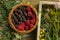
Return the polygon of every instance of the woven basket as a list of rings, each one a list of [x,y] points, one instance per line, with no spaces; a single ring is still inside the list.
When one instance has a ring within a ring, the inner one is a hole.
[[[14,30],[19,33],[29,33],[33,31],[35,28],[36,30],[36,27],[38,23],[38,15],[36,9],[30,5],[24,4],[17,4],[17,6],[16,4],[10,12],[8,17],[10,25],[10,27]],[[34,26],[31,30],[25,31],[21,31],[16,28],[12,21],[12,17],[11,17],[13,13],[14,10],[17,10],[15,9],[21,6],[28,6],[32,8],[36,15],[36,22]]]

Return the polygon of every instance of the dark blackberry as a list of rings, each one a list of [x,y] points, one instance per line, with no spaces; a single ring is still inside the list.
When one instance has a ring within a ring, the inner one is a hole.
[[[15,16],[18,16],[18,13],[14,13]]]
[[[22,20],[25,21],[26,21],[26,19],[23,15],[22,17]]]
[[[13,13],[12,18],[12,20],[14,20],[16,24],[19,24],[19,22],[15,15]]]
[[[13,20],[12,21],[13,23],[17,28],[18,24]]]
[[[25,10],[26,6],[21,6],[17,9],[19,9],[23,11]]]
[[[21,21],[22,21],[22,19],[21,15],[18,15],[18,20]]]
[[[20,15],[17,13],[13,14],[18,18],[18,21],[22,21],[21,15]]]
[[[20,16],[22,17],[19,18],[22,18],[22,21],[26,21],[25,15],[24,17],[22,10],[21,12],[21,10],[17,10],[20,12],[19,15]]]
[[[27,20],[31,20],[31,17],[27,16],[26,18]]]
[[[23,13],[25,17],[28,15],[26,11],[24,9]]]

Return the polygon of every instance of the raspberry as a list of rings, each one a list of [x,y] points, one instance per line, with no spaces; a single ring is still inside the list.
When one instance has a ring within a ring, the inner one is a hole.
[[[32,25],[31,23],[29,27],[30,29],[34,27],[33,23]]]
[[[35,24],[35,19],[32,19],[31,22],[31,24]]]
[[[28,13],[28,16],[32,16],[32,12],[30,10]]]
[[[25,30],[29,30],[29,27],[27,26],[25,26]]]
[[[26,8],[27,11],[31,11],[31,8],[29,7]]]
[[[29,25],[30,24],[30,20],[26,20],[26,25]]]
[[[23,23],[20,24],[24,27],[25,27],[25,24]]]
[[[35,20],[35,15],[32,15],[31,18],[33,19],[34,18]]]
[[[24,31],[24,29],[23,25],[20,25],[16,28],[19,30]]]
[[[22,23],[18,25],[17,29],[23,31],[24,31],[25,24],[23,23]]]

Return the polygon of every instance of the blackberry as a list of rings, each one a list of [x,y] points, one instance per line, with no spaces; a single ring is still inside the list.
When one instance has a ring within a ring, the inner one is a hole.
[[[18,25],[13,19],[12,21],[17,28]]]
[[[18,21],[22,21],[21,15],[20,15],[17,13],[13,14],[18,18]]]
[[[22,17],[22,20],[25,21],[26,21],[26,19],[23,15]]]
[[[17,24],[19,24],[19,22],[15,15],[13,13],[12,18],[15,22]]]
[[[18,17],[18,13],[14,13],[16,17],[17,15]]]
[[[23,11],[25,10],[26,6],[21,6],[17,9],[19,9]]]
[[[25,9],[23,13],[25,17],[28,15],[26,11],[25,12]]]
[[[26,16],[27,20],[31,20],[31,17],[28,16],[27,18]]]
[[[19,13],[22,17],[23,15],[23,14],[21,10],[18,10]]]
[[[22,21],[22,19],[21,15],[18,15],[18,20],[21,21]]]
[[[25,15],[24,17],[22,10],[21,12],[21,10],[17,10],[20,12],[19,15],[21,19],[22,17],[22,21],[26,21]]]

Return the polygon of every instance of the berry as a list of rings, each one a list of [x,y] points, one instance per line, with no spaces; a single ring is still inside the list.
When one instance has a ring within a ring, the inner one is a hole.
[[[31,24],[35,24],[35,19],[32,19],[31,22]]]
[[[16,16],[18,16],[18,13],[15,13]]]
[[[35,19],[35,15],[32,15],[31,18],[34,19]]]
[[[24,23],[20,23],[22,24],[18,25],[17,29],[23,31],[24,31],[25,24]]]
[[[32,25],[31,23],[29,27],[30,29],[34,27],[33,23]]]
[[[25,26],[25,30],[29,30],[29,27],[27,26]]]
[[[28,23],[31,21],[29,20],[25,21]]]
[[[29,7],[26,8],[27,11],[31,11],[31,8]]]
[[[29,25],[30,24],[30,20],[26,20],[26,25]]]
[[[22,21],[26,21],[26,19],[23,15],[22,17]]]
[[[32,12],[30,10],[28,13],[28,16],[32,16]]]
[[[25,24],[23,23],[20,24],[24,27],[25,27]]]
[[[23,12],[24,16],[27,16],[27,12],[25,11]]]
[[[16,24],[20,24],[19,23],[17,18],[13,13],[12,18]]]
[[[28,16],[27,18],[26,16],[27,20],[30,20],[32,18]]]
[[[20,25],[16,28],[19,30],[24,31],[24,29],[23,25]]]

